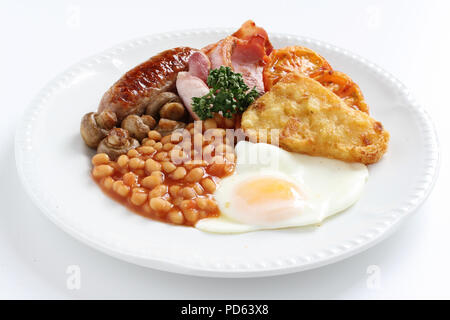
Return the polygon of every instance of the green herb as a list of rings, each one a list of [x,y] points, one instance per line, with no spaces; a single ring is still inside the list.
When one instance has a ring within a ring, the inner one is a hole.
[[[224,117],[228,118],[232,118],[233,114],[239,113],[243,113],[251,103],[253,103],[260,94],[255,88],[249,90],[249,88],[244,82],[241,74],[233,72],[230,67],[221,66],[220,68],[211,70],[207,79],[207,83],[210,88],[209,93],[202,97],[194,97],[192,105],[194,112],[198,115],[201,120],[212,118],[214,113],[221,112]]]

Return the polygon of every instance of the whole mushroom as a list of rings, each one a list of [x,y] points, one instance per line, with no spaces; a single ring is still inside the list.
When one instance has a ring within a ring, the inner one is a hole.
[[[80,128],[80,133],[83,139],[88,146],[92,148],[96,148],[102,139],[106,137],[109,131],[115,126],[117,122],[117,118],[115,113],[110,111],[104,111],[100,113],[95,112],[91,112],[84,115],[81,121]]]
[[[159,113],[162,107],[166,104],[172,102],[176,102],[181,103],[181,99],[175,93],[171,92],[162,92],[154,98],[148,105],[146,108],[146,110],[145,114],[149,115],[156,119],[157,118],[159,117]]]
[[[137,115],[129,115],[122,121],[121,126],[122,128],[127,130],[130,136],[135,138],[140,141],[147,137],[148,132],[153,129],[156,125],[156,120],[152,116],[148,115],[139,116]]]
[[[112,160],[116,160],[120,155],[125,154],[131,149],[139,147],[139,142],[135,139],[129,136],[129,134],[127,130],[120,128],[113,128],[108,134],[100,143],[97,149],[97,153],[106,153]]]
[[[179,102],[169,102],[162,106],[159,113],[161,118],[164,118],[177,121],[182,119],[185,115],[185,107]]]

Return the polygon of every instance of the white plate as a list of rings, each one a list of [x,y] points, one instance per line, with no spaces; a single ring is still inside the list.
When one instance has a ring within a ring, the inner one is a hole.
[[[28,193],[41,210],[57,225],[76,238],[97,249],[118,258],[144,266],[180,273],[219,277],[248,277],[274,275],[310,269],[343,259],[370,247],[382,239],[423,202],[429,193],[437,175],[438,161],[437,138],[428,114],[416,104],[402,84],[389,74],[373,64],[353,54],[325,43],[297,36],[273,34],[270,39],[276,48],[291,45],[304,45],[317,51],[325,57],[335,69],[349,74],[360,86],[375,118],[381,121],[391,134],[389,150],[380,163],[370,166],[370,178],[360,201],[350,209],[324,222],[322,226],[256,232],[234,235],[221,235],[204,233],[194,228],[180,227],[149,220],[131,212],[102,193],[89,175],[92,151],[85,147],[79,134],[80,119],[87,112],[95,110],[102,95],[124,72],[162,50],[178,46],[201,47],[222,38],[233,30],[202,30],[150,36],[125,43],[75,65],[48,84],[32,102],[17,130],[16,141],[16,158],[19,174]]]

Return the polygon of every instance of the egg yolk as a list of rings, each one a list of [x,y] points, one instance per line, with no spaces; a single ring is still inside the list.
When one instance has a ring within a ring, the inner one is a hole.
[[[242,198],[250,205],[258,203],[272,202],[275,200],[294,200],[298,198],[300,193],[296,185],[288,181],[270,177],[265,177],[248,181],[240,185],[237,189],[237,194]]]
[[[235,190],[235,197],[234,202],[237,206],[233,218],[243,222],[258,225],[263,225],[285,220],[301,213],[302,208],[304,203],[302,194],[297,186],[289,181],[273,177],[259,177],[241,183]]]

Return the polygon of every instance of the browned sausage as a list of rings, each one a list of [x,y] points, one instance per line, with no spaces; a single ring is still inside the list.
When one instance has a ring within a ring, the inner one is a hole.
[[[176,48],[164,51],[154,56],[148,60],[129,71],[124,75],[105,93],[100,102],[98,110],[101,112],[106,110],[115,112],[119,121],[123,120],[127,116],[131,114],[141,115],[149,103],[158,93],[174,89],[178,72],[187,70],[188,64],[188,59],[193,52],[198,50],[187,47],[178,47]]]

